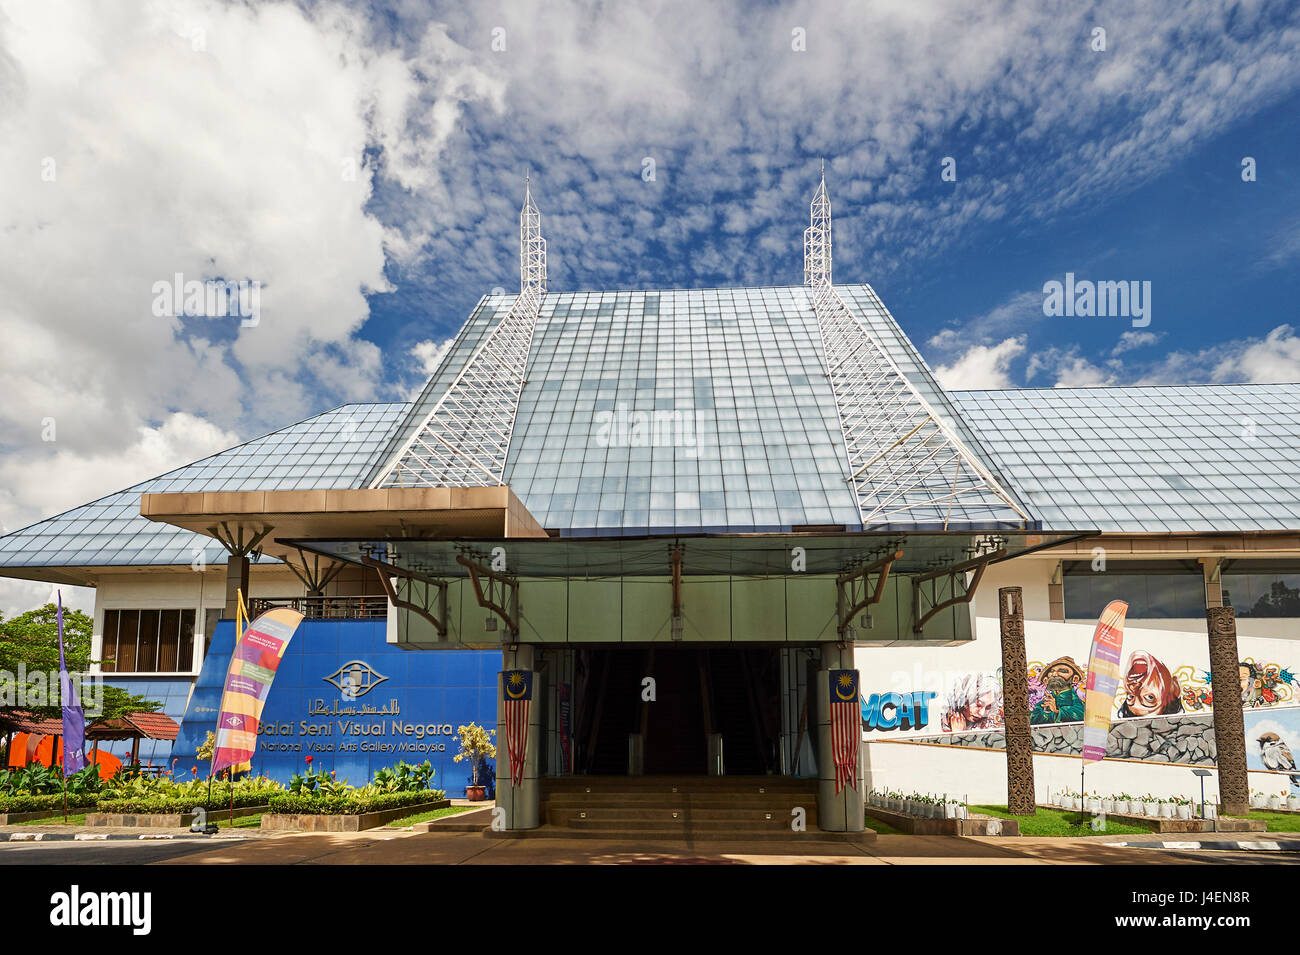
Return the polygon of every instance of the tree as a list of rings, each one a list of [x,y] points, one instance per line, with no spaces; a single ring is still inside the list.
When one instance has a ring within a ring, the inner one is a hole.
[[[17,680],[20,670],[25,670],[27,676],[14,699],[31,700],[38,683],[43,694],[54,705],[17,707],[45,717],[57,718],[62,714],[57,699],[59,656],[56,604],[51,603],[6,620],[0,615],[0,680]],[[90,670],[93,626],[93,619],[83,612],[64,608],[64,653],[69,673],[86,673]],[[115,718],[131,712],[154,712],[161,708],[162,704],[113,686],[104,684],[102,713],[87,713],[88,720]],[[53,685],[55,692],[48,692],[50,674],[54,674]]]

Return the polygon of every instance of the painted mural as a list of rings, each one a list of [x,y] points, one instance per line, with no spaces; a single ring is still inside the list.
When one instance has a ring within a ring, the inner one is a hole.
[[[1121,669],[1121,684],[1115,700],[1114,720],[1134,719],[1209,711],[1213,705],[1209,671],[1190,663],[1170,662],[1143,648],[1127,653]],[[1086,696],[1086,669],[1073,657],[1065,654],[1049,661],[1030,661],[1026,675],[1029,691],[1030,719],[1032,726],[1082,722]],[[938,724],[944,734],[1003,729],[1002,671],[954,674],[943,698]],[[1239,679],[1243,704],[1250,710],[1294,703],[1300,680],[1290,668],[1276,662],[1260,662],[1249,656],[1240,662]]]
[[[939,721],[944,733],[1001,729],[1004,719],[1003,688],[1001,670],[993,673],[969,673],[958,677],[949,690],[946,699],[946,705]]]
[[[1277,788],[1270,787],[1269,792],[1276,793],[1284,789],[1293,797],[1300,796],[1300,776],[1294,754],[1300,750],[1300,706],[1279,706],[1274,709],[1255,708],[1245,713],[1245,732],[1247,748],[1247,766],[1249,770],[1277,773]]]

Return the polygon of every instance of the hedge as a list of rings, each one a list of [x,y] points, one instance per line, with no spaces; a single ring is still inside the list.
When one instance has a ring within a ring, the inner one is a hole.
[[[154,795],[100,800],[97,806],[98,812],[116,814],[162,814],[187,813],[196,807],[205,807],[209,812],[229,808],[231,801],[229,791],[223,793],[217,788],[209,801],[205,796],[200,798]],[[241,792],[236,790],[233,801],[236,808],[266,805],[269,791]]]
[[[0,814],[33,812],[49,810],[60,813],[63,806],[63,793],[38,795],[0,795]],[[68,809],[96,806],[98,797],[96,794],[70,794],[67,798]]]
[[[366,795],[351,794],[339,796],[306,796],[287,793],[277,793],[268,800],[268,812],[277,814],[357,815],[445,799],[445,791],[428,789],[422,790]]]

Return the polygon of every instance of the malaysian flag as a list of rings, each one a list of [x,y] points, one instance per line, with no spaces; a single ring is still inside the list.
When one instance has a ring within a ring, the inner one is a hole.
[[[511,782],[516,786],[522,785],[525,766],[529,711],[532,692],[533,672],[524,670],[503,671],[502,678],[503,704]]]
[[[836,772],[836,795],[847,785],[857,789],[857,773],[861,740],[861,716],[859,708],[859,675],[857,670],[829,670],[831,747],[832,757]]]

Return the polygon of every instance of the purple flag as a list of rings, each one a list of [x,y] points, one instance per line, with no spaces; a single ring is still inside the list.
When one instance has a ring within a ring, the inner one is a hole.
[[[83,769],[87,764],[84,748],[85,724],[84,714],[66,667],[63,638],[64,634],[63,613],[60,590],[58,597],[57,621],[60,662],[60,696],[62,708],[63,736],[63,773],[67,777]]]

